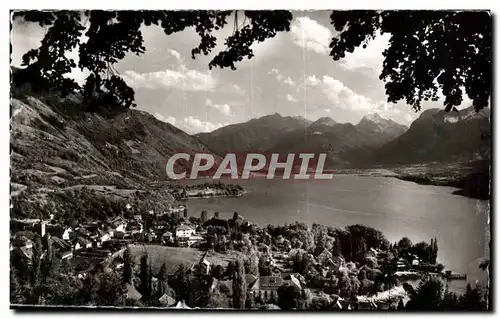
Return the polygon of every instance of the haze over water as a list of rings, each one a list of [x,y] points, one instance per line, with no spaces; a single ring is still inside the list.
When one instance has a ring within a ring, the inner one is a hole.
[[[202,210],[207,210],[210,217],[217,210],[222,218],[231,218],[235,211],[249,221],[264,227],[268,224],[279,225],[301,222],[311,225],[317,223],[329,226],[342,227],[354,224],[362,224],[381,230],[390,242],[395,242],[405,236],[409,237],[413,243],[424,241],[428,242],[435,236],[438,240],[438,261],[444,264],[446,268],[456,272],[467,272],[469,281],[484,278],[477,265],[487,256],[487,244],[486,231],[488,224],[487,202],[468,198],[452,194],[453,188],[417,184],[387,177],[373,177],[350,175],[335,175],[332,180],[287,180],[258,178],[234,181],[222,180],[223,183],[239,183],[250,192],[236,198],[192,199],[188,201],[189,216],[199,216]]]

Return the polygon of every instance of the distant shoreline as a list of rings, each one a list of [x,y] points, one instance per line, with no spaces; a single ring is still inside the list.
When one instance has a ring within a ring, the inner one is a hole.
[[[181,198],[178,199],[180,200],[199,199],[221,198],[241,197],[243,194],[247,193],[247,191],[242,191],[241,193],[233,195],[213,195],[195,196],[189,196]]]

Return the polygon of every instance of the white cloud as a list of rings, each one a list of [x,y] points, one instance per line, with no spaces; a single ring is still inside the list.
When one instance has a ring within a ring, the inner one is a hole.
[[[269,73],[271,75],[276,75],[276,79],[280,82],[282,82],[284,78],[284,77],[280,72],[280,71],[276,69],[272,69]]]
[[[315,86],[319,85],[321,84],[321,80],[315,77],[317,76],[313,75],[312,76],[308,76],[305,81],[306,85]]]
[[[346,70],[352,70],[367,69],[372,71],[375,75],[379,75],[383,66],[383,57],[382,52],[388,47],[390,36],[388,33],[383,35],[377,35],[374,40],[370,40],[365,49],[361,46],[357,47],[352,53],[346,52],[346,56],[338,61],[339,66]]]
[[[296,82],[292,80],[289,76],[287,77],[286,77],[277,69],[273,69],[267,74],[274,75],[279,82],[286,84],[290,86],[295,86],[296,84]]]
[[[293,21],[291,28],[291,33],[293,42],[304,49],[308,50],[313,51],[320,54],[327,54],[329,50],[329,44],[332,38],[332,34],[330,30],[316,21],[307,17],[298,17]]]
[[[229,105],[227,104],[214,104],[212,100],[210,99],[206,99],[206,105],[210,107],[214,108],[218,110],[223,114],[227,116],[231,116],[231,109]]]
[[[210,132],[219,128],[225,125],[223,125],[219,123],[215,124],[207,121],[203,121],[197,118],[190,116],[184,118],[184,125],[185,129],[188,133],[193,134],[203,132]]]
[[[287,77],[284,81],[284,83],[289,85],[291,86],[295,86],[296,83],[289,77]]]
[[[194,70],[187,69],[183,64],[176,70],[167,69],[162,71],[158,71],[145,73],[140,73],[130,70],[125,71],[123,75],[124,80],[131,86],[135,88],[148,88],[152,89],[167,88],[174,88],[189,91],[213,91],[218,83],[211,73],[205,73]]]
[[[239,86],[237,84],[233,84],[232,86],[232,90],[236,93],[240,95],[244,95],[246,93],[244,89],[243,89]]]
[[[372,101],[363,95],[356,93],[346,86],[340,81],[332,77],[328,76],[323,76],[323,89],[324,93],[328,98],[332,102],[338,107],[345,109],[354,110],[369,110],[374,108],[374,105]]]
[[[299,101],[290,94],[287,94],[287,97],[286,97],[288,101],[295,103],[296,103]]]
[[[168,49],[168,51],[167,52],[176,58],[179,62],[183,60],[180,53],[177,51],[173,49]]]
[[[314,87],[313,90],[320,90],[321,94],[327,98],[334,106],[347,110],[358,111],[374,110],[376,103],[375,103],[367,97],[352,90],[337,79],[326,75],[321,78],[316,77],[316,75],[312,75],[307,77],[305,81],[306,85]],[[330,109],[325,109],[324,112],[329,112]],[[304,89],[303,85],[300,89]]]
[[[327,109],[329,108],[323,110],[327,113],[331,113],[331,109]]]
[[[176,122],[177,122],[175,117],[170,116],[166,117],[161,114],[157,112],[156,111],[153,115],[159,120],[163,122],[169,123],[175,126]]]

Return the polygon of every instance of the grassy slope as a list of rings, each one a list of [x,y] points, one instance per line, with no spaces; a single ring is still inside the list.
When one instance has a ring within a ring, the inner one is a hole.
[[[112,117],[105,117],[101,115],[81,112],[74,115],[68,115],[68,110],[79,101],[72,100],[63,102],[45,103],[32,97],[11,100],[11,183],[14,206],[13,214],[36,214],[38,210],[45,218],[49,210],[62,211],[57,213],[64,214],[64,210],[88,210],[88,207],[68,207],[66,198],[60,202],[53,197],[58,193],[65,193],[77,198],[81,192],[87,192],[89,196],[106,197],[117,200],[127,200],[144,190],[151,190],[156,181],[166,180],[165,166],[169,157],[178,151],[205,151],[209,150],[196,138],[191,136],[169,124],[159,121],[151,115],[142,111],[130,110]],[[154,200],[168,202],[173,199],[168,194],[159,192],[158,196],[154,195]]]
[[[193,248],[169,247],[157,245],[129,245],[131,252],[135,259],[136,264],[140,264],[140,259],[145,249],[147,252],[151,262],[154,273],[158,272],[163,263],[165,263],[167,267],[167,272],[172,275],[178,268],[182,264],[188,267],[190,267],[195,263],[199,262],[204,253],[203,251]],[[213,252],[209,252],[207,256],[207,260],[214,265],[227,266],[228,262],[235,259],[239,256],[243,256],[243,254],[235,251],[231,253],[223,254]]]

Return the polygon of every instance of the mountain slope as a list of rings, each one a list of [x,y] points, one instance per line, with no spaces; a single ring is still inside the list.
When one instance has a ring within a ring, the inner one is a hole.
[[[274,114],[245,122],[228,126],[209,133],[197,134],[199,138],[215,152],[221,155],[228,152],[238,152],[257,151],[269,153],[278,153],[283,154],[305,152],[318,154],[327,153],[327,161],[330,166],[351,166],[367,149],[371,149],[381,145],[398,136],[407,128],[390,120],[381,119],[378,115],[371,117],[366,117],[356,126],[349,123],[339,123],[328,117],[323,117],[311,123],[301,117],[283,117],[278,114]]]
[[[113,117],[106,117],[91,113],[82,113],[76,116],[69,116],[35,98],[29,97],[25,100],[11,99],[11,178],[12,194],[19,207],[14,207],[15,214],[26,214],[19,206],[27,210],[26,203],[30,203],[53,206],[55,193],[70,193],[72,198],[82,196],[81,192],[93,193],[97,196],[106,193],[117,198],[129,198],[134,194],[145,191],[150,198],[154,198],[163,203],[168,203],[170,196],[159,191],[150,192],[157,182],[166,180],[166,163],[172,154],[183,151],[192,153],[192,150],[211,152],[197,139],[171,125],[160,121],[146,112],[130,110]],[[83,214],[89,209],[74,206],[74,210]]]
[[[310,125],[309,127],[313,128],[318,127],[318,128],[324,126],[333,126],[337,124],[339,124],[338,123],[329,117],[321,117]]]
[[[482,135],[490,133],[489,109],[484,109],[477,114],[472,107],[456,112],[445,112],[439,109],[432,109],[424,111],[417,120],[413,122],[408,130],[396,139],[389,142],[374,152],[370,159],[372,163],[383,165],[388,164],[409,164],[430,162],[463,161],[475,160],[481,157],[481,152],[489,148]]]
[[[274,114],[247,121],[247,122],[226,126],[209,133],[202,133],[195,135],[213,151],[221,155],[228,152],[265,151],[277,140],[287,133],[299,129],[303,129],[310,123],[302,117],[283,117],[276,113]]]
[[[350,123],[338,123],[328,117],[323,117],[314,122],[305,130],[297,130],[282,136],[268,151],[283,153],[290,152],[311,152],[316,154],[323,153],[327,153],[327,162],[329,166],[338,167],[349,167],[354,165],[359,157],[363,157],[366,152],[379,146],[395,138],[404,132],[407,128],[390,120],[386,120],[376,115],[364,117],[357,126]]]
[[[385,119],[381,117],[377,114],[371,114],[373,115],[368,115],[362,118],[360,122],[356,125],[356,129],[362,133],[368,135],[377,136],[376,141],[377,143],[384,144],[396,138],[404,133],[408,128],[389,119]]]

